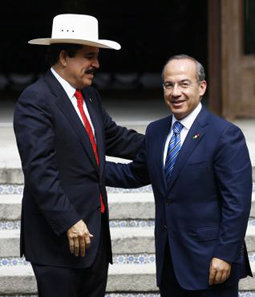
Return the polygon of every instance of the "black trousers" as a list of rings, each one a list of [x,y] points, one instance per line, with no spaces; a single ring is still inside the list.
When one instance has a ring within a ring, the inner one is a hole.
[[[38,292],[38,297],[104,297],[107,281],[107,277],[109,262],[108,252],[106,240],[106,233],[104,230],[104,220],[102,217],[102,225],[101,238],[97,255],[95,261],[91,267],[84,269],[73,269],[69,268],[39,265],[32,263],[33,268],[37,282]]]
[[[160,287],[159,286],[161,297],[238,297],[238,280],[233,285],[227,286],[212,286],[212,288],[205,290],[191,291],[183,289],[179,284],[176,278],[173,267],[170,253],[168,243],[165,249],[165,256],[162,280]]]

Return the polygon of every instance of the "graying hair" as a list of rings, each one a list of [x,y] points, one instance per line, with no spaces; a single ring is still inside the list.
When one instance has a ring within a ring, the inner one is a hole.
[[[162,79],[163,77],[166,65],[171,61],[174,60],[188,59],[193,61],[196,65],[196,68],[197,80],[200,82],[204,80],[205,80],[205,71],[203,65],[194,58],[188,55],[182,54],[178,55],[175,55],[170,57],[166,63],[163,68],[162,75]]]

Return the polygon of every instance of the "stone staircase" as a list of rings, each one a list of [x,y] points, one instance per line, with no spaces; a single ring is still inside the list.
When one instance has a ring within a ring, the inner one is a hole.
[[[110,265],[107,289],[107,297],[119,297],[123,296],[130,297],[134,296],[145,297],[153,297],[159,295],[155,280],[154,217],[154,204],[152,191],[150,186],[129,190],[108,188],[110,211],[110,220],[114,259],[114,265]],[[19,258],[19,238],[20,218],[21,200],[23,188],[23,178],[21,169],[13,168],[0,169],[0,297],[7,296],[23,297],[28,296],[37,296],[35,279],[30,264],[22,258]],[[255,274],[255,189],[254,187],[252,208],[246,238],[252,270]],[[255,297],[255,279],[249,277],[240,281],[240,296],[245,297]]]

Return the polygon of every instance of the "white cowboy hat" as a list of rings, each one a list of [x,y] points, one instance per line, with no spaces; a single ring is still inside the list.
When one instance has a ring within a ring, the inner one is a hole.
[[[87,15],[75,14],[61,14],[54,17],[53,21],[51,38],[44,38],[34,39],[27,42],[31,44],[46,45],[63,43],[78,44],[85,45],[102,48],[106,48],[118,50],[121,48],[120,44],[114,41],[108,40],[98,39],[98,22],[96,18],[92,16]]]

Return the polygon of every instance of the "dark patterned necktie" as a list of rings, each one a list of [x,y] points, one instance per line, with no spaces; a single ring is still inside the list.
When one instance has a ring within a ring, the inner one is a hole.
[[[168,147],[166,159],[165,164],[165,173],[166,181],[169,181],[179,152],[181,148],[181,144],[180,133],[183,127],[183,126],[180,122],[176,121],[173,126],[173,133],[170,140]]]

